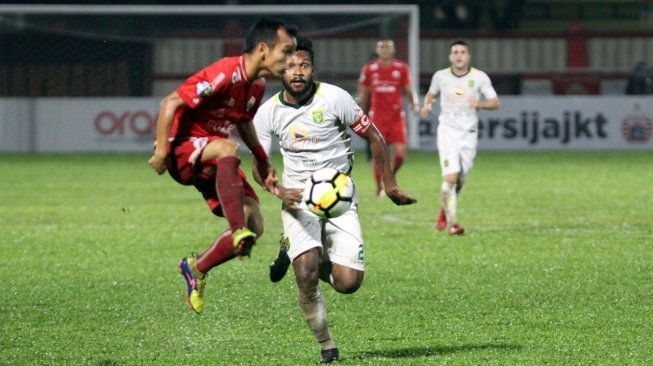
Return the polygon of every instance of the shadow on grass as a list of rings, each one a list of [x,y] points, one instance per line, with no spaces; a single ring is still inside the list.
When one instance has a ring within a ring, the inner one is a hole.
[[[520,345],[508,344],[497,344],[491,343],[489,344],[473,344],[454,346],[415,347],[395,349],[393,350],[380,350],[361,352],[350,358],[357,360],[362,360],[370,358],[414,358],[428,356],[436,356],[440,355],[467,352],[491,350],[502,352],[511,351],[516,351],[522,348]]]

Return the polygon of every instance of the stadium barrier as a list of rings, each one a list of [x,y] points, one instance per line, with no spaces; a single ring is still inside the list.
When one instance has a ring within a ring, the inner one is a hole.
[[[489,150],[517,150],[540,149],[544,150],[585,149],[653,149],[653,105],[648,97],[626,96],[501,96],[501,109],[494,111],[481,111],[479,126],[479,148]],[[146,152],[151,151],[160,97],[142,98],[0,98],[0,152]],[[419,136],[411,145],[421,150],[436,150],[437,104],[432,118],[415,120],[410,125],[418,129],[408,136]],[[354,135],[353,145],[356,150],[366,147],[361,139]],[[418,119],[412,115],[408,118]]]

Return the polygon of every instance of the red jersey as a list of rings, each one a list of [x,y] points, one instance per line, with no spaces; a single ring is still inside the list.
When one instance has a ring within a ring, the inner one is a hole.
[[[378,60],[372,61],[364,65],[358,83],[370,89],[370,107],[369,116],[375,124],[395,123],[404,117],[403,104],[404,87],[411,84],[410,74],[408,66],[405,62],[399,60],[393,59],[389,66],[380,64]]]
[[[243,55],[234,57],[225,57],[199,71],[190,77],[176,90],[187,106],[177,109],[170,135],[171,138],[199,137],[215,136],[228,137],[230,129],[233,124],[252,120],[261,102],[265,89],[265,79],[261,78],[251,83],[247,80],[245,65],[245,59]]]

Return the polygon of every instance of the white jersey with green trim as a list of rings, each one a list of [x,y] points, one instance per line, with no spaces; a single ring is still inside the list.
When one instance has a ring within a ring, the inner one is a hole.
[[[316,170],[326,167],[331,167],[347,173],[351,171],[354,152],[351,147],[350,128],[359,134],[361,129],[367,130],[369,121],[350,94],[341,88],[330,84],[316,82],[313,94],[304,104],[294,105],[286,102],[283,97],[283,91],[278,93],[261,105],[254,118],[254,122],[258,137],[266,153],[270,153],[273,136],[278,138],[284,166],[283,175],[283,186],[289,188],[303,188],[305,180]]]
[[[490,79],[485,72],[474,68],[470,68],[469,72],[463,76],[454,75],[450,67],[438,71],[434,74],[428,91],[431,94],[440,98],[440,109],[439,122],[453,128],[463,130],[476,130],[478,122],[477,110],[471,107],[469,99],[473,97],[481,101],[481,94],[484,99],[489,99],[496,98],[497,94],[493,87]]]

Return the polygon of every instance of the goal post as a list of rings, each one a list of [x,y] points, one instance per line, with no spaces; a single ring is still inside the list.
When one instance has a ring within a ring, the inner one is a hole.
[[[298,26],[300,33],[313,39],[316,51],[317,78],[341,86],[353,94],[358,74],[380,37],[392,36],[397,45],[397,57],[404,59],[410,66],[414,87],[419,89],[419,5],[102,5],[34,5],[2,4],[0,8],[0,47],[12,46],[15,53],[0,55],[0,97],[24,96],[28,97],[69,96],[159,96],[173,88],[192,72],[217,58],[240,53],[245,28],[258,17],[278,18],[289,24]],[[417,118],[407,113],[409,147],[418,148]],[[92,79],[81,86],[79,79]],[[51,37],[67,38],[68,42],[56,40]],[[45,88],[48,81],[57,88]],[[86,51],[76,45],[84,44]]]

